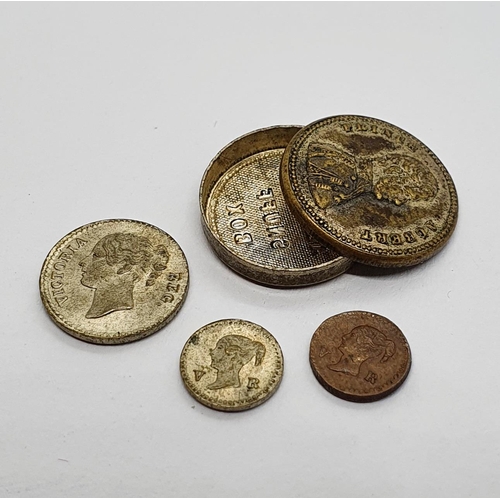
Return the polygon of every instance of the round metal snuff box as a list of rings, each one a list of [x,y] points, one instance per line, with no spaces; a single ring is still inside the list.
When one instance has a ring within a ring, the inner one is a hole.
[[[202,180],[200,190],[200,205],[203,229],[215,252],[226,265],[243,276],[260,284],[277,287],[294,287],[315,284],[332,278],[344,272],[351,264],[351,260],[340,255],[303,226],[290,210],[283,196],[279,180],[279,171],[282,155],[287,145],[300,128],[295,126],[276,126],[252,132],[237,139],[220,151],[207,168]]]

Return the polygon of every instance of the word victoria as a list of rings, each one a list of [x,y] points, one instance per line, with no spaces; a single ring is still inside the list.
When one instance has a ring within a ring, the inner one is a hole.
[[[53,267],[54,269],[50,275],[50,286],[54,299],[60,308],[69,298],[65,290],[63,281],[64,277],[64,272],[68,264],[78,249],[86,245],[87,241],[78,237],[64,248],[58,257]],[[76,248],[71,247],[73,243]]]

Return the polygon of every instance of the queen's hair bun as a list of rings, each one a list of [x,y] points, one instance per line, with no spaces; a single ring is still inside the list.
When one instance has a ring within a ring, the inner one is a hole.
[[[155,253],[152,259],[151,266],[153,270],[147,278],[146,282],[146,286],[153,286],[156,280],[162,273],[167,267],[168,262],[170,257],[167,248],[163,245],[158,245],[155,249]]]

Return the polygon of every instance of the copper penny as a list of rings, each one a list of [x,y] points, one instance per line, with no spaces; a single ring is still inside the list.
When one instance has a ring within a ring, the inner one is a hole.
[[[343,399],[356,402],[370,402],[378,400],[392,393],[403,383],[409,372],[411,364],[411,352],[406,338],[397,326],[385,317],[373,313],[361,311],[350,311],[328,318],[318,328],[311,339],[310,350],[310,362],[314,375],[327,391]]]

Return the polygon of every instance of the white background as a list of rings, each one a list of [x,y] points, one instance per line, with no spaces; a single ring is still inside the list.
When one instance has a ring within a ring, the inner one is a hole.
[[[500,4],[294,4],[90,4],[0,4],[0,209],[1,217],[0,414],[0,494],[4,496],[483,496],[500,495],[500,432],[499,229]],[[280,124],[304,124],[335,114],[361,114],[386,120],[414,134],[435,152],[453,176],[459,194],[460,210],[457,229],[445,249],[425,264],[396,273],[358,267],[331,282],[299,290],[275,290],[252,284],[227,269],[213,254],[201,230],[198,202],[199,181],[211,158],[231,140],[254,129]],[[177,317],[159,333],[137,343],[110,347],[89,345],[65,334],[52,323],[39,300],[38,277],[45,256],[60,238],[82,224],[105,218],[131,218],[149,222],[171,233],[185,251],[190,265],[191,287],[185,304]],[[229,316],[251,320],[273,332],[285,355],[285,375],[279,391],[263,406],[238,414],[222,414],[199,405],[184,389],[178,370],[179,354],[187,338],[202,325]],[[319,324],[331,315],[356,308],[386,315],[402,329],[411,344],[414,365],[404,386],[390,397],[372,404],[351,404],[328,394],[315,380],[308,363],[309,340]]]

